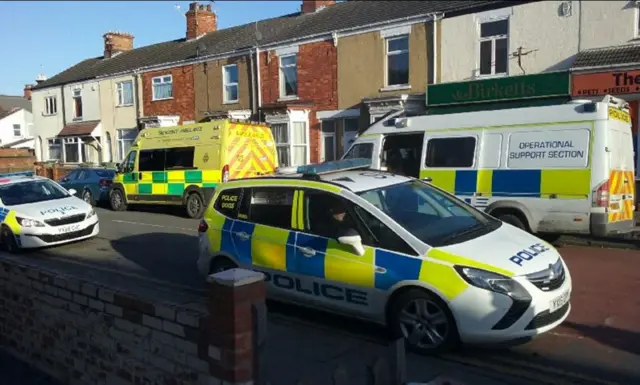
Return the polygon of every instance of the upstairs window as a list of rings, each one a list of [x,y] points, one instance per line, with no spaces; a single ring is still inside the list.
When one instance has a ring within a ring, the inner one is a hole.
[[[280,62],[280,96],[284,98],[289,97],[293,97],[297,96],[297,55],[293,54],[293,55],[282,56],[279,58]]]
[[[409,36],[402,36],[400,37],[394,37],[386,39],[386,63],[387,67],[386,84],[388,86],[396,86],[409,85]]]
[[[236,64],[232,64],[223,67],[223,103],[237,103],[239,95],[238,94],[238,68]]]
[[[15,137],[19,137],[22,136],[21,124],[13,124],[13,134]]]
[[[54,96],[48,96],[44,98],[45,106],[45,115],[53,115],[57,113],[57,98]]]
[[[117,106],[126,106],[133,105],[133,81],[124,81],[116,83],[117,97]]]
[[[73,92],[73,104],[74,120],[81,120],[83,116],[82,95],[82,90],[80,89],[74,89]]]
[[[161,76],[152,78],[152,101],[170,99],[173,97],[172,86],[172,75]]]
[[[508,64],[508,32],[509,22],[507,18],[502,20],[486,22],[480,24],[480,63],[479,76],[485,76],[503,74],[507,74]]]

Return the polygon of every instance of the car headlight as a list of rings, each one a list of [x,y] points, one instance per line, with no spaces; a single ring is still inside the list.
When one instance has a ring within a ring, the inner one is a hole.
[[[85,219],[88,219],[96,215],[96,213],[94,209],[91,209],[88,214],[87,214]]]
[[[531,300],[531,296],[521,284],[509,277],[499,274],[480,269],[462,266],[455,266],[455,268],[458,273],[466,281],[473,286],[498,293],[507,295],[515,300]]]
[[[20,217],[16,217],[16,219],[19,225],[23,227],[44,227],[43,223],[36,220],[25,218]]]

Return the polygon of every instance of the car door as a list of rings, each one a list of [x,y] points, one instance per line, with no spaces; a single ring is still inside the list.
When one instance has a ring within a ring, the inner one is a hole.
[[[73,183],[72,188],[76,190],[76,192],[75,196],[81,197],[84,189],[86,185],[89,178],[89,170],[85,169],[79,171],[79,173],[76,179]]]
[[[314,301],[320,306],[339,311],[359,315],[369,314],[372,310],[369,294],[375,287],[375,251],[373,247],[365,246],[365,255],[359,256],[351,246],[340,244],[337,239],[339,234],[338,228],[350,229],[362,234],[364,230],[357,220],[352,209],[353,203],[337,195],[327,192],[309,189],[298,191],[299,209],[303,212],[298,214],[299,221],[302,221],[301,228],[296,237],[295,260],[294,271],[303,281],[304,287],[310,288],[307,295],[308,299]],[[340,207],[346,214],[340,223],[336,222],[330,208]]]
[[[59,181],[59,184],[63,187],[68,190],[74,187],[72,187],[72,185],[75,181],[80,171],[81,170],[73,170]]]

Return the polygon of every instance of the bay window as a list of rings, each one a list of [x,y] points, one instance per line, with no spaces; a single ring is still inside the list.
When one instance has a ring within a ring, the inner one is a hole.
[[[308,157],[308,132],[306,122],[297,122],[287,122],[271,124],[271,127],[276,145],[279,162],[279,167],[297,166],[306,164]]]

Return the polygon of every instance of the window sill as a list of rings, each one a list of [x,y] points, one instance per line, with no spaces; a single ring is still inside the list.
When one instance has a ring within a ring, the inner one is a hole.
[[[225,101],[224,100],[223,105],[226,105],[239,104],[239,100],[232,100],[230,101]]]
[[[380,88],[379,92],[386,92],[403,90],[407,90],[411,89],[411,86],[409,85],[391,85],[393,86],[388,86],[381,88]]]
[[[293,95],[291,96],[283,96],[277,99],[278,102],[287,101],[292,101],[299,100],[299,98],[297,95]]]
[[[122,105],[116,105],[116,108],[128,107],[132,107],[135,105],[133,104],[124,104]]]
[[[55,116],[58,114],[56,113],[48,114],[43,112],[42,115],[44,117],[50,117]]]
[[[481,74],[476,75],[476,79],[485,79],[498,78],[507,77],[508,75],[508,73],[500,73],[498,74],[493,74],[479,75]]]
[[[163,101],[172,100],[173,98],[174,97],[169,97],[169,98],[153,99],[152,98],[152,102]]]
[[[71,120],[74,122],[82,121],[84,119],[81,117],[76,117]]]

